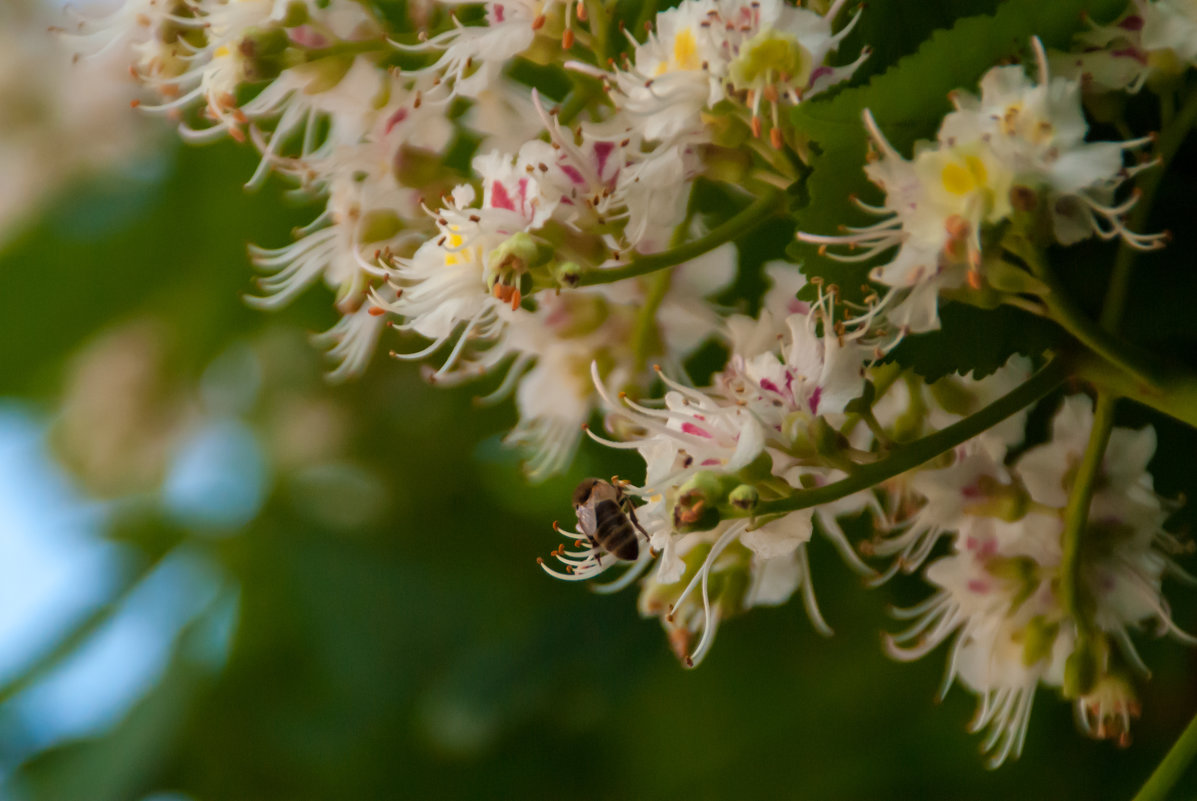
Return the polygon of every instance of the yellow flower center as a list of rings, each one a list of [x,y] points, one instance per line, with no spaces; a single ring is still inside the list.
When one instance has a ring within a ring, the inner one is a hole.
[[[988,179],[988,173],[982,161],[977,156],[966,156],[963,165],[957,162],[950,163],[943,168],[941,175],[942,184],[947,191],[955,195],[962,196],[985,187]]]

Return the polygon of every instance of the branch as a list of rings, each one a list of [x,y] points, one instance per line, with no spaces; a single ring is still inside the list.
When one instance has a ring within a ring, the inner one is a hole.
[[[1156,386],[1158,366],[1154,357],[1149,353],[1121,340],[1091,319],[1073,303],[1065,289],[1048,266],[1038,248],[1023,236],[1012,236],[1004,243],[1012,252],[1025,262],[1034,274],[1049,290],[1040,297],[1047,308],[1048,316],[1091,351],[1141,384],[1149,386]]]
[[[751,512],[752,517],[786,513],[832,502],[877,485],[924,463],[980,434],[1050,393],[1070,375],[1070,367],[1061,359],[1057,358],[1016,389],[968,417],[916,441],[897,446],[886,459],[870,464],[862,465],[848,478],[822,487],[797,491],[785,498],[760,503]]]
[[[678,247],[655,253],[636,257],[626,265],[610,268],[596,268],[583,273],[571,286],[589,286],[610,283],[646,274],[688,261],[747,234],[774,216],[781,209],[780,201],[784,194],[780,190],[768,189],[744,209],[699,238]]]
[[[1092,428],[1086,449],[1078,466],[1075,479],[1065,511],[1059,590],[1065,613],[1072,618],[1077,630],[1079,639],[1085,639],[1092,635],[1092,624],[1083,607],[1080,585],[1082,542],[1087,524],[1090,506],[1113,425],[1116,396],[1103,392],[1098,395]]]
[[[1195,716],[1185,729],[1153,773],[1132,801],[1164,801],[1167,794],[1181,777],[1189,764],[1197,754],[1197,716]]]

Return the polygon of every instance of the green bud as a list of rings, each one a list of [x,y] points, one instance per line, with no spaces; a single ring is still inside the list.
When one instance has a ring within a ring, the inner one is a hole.
[[[1031,557],[992,558],[986,565],[986,570],[994,577],[1010,585],[1016,590],[1011,604],[1011,609],[1015,610],[1032,595],[1039,585],[1038,572],[1038,564]]]
[[[1030,498],[1020,486],[1004,484],[994,477],[988,476],[980,476],[976,484],[981,496],[979,500],[971,500],[966,505],[967,512],[974,515],[993,517],[1009,522],[1015,522],[1025,516],[1029,508]]]
[[[755,483],[772,479],[773,475],[772,469],[773,465],[772,457],[767,452],[762,452],[750,463],[739,471],[738,476],[743,483]]]
[[[366,213],[360,220],[358,230],[361,242],[365,244],[384,241],[393,238],[403,227],[403,223],[393,211],[378,209]]]
[[[553,269],[554,278],[559,286],[570,288],[578,286],[583,270],[581,266],[575,262],[571,261],[559,262]]]
[[[488,268],[492,271],[511,270],[522,271],[538,262],[539,250],[535,239],[529,234],[521,231],[514,234],[492,251],[488,258]]]
[[[292,45],[292,40],[282,28],[272,27],[268,28],[249,30],[242,40],[240,46],[242,54],[248,57],[259,57],[278,56]]]
[[[434,151],[405,144],[399,147],[394,159],[394,176],[401,185],[409,187],[428,187],[442,174],[443,165],[439,154]]]
[[[286,11],[281,24],[285,28],[294,28],[306,24],[310,18],[307,6],[304,2],[296,1],[288,4]]]
[[[715,527],[721,519],[718,509],[729,491],[729,477],[709,471],[700,471],[679,488],[673,511],[674,529],[680,532],[704,531]]]
[[[354,63],[354,56],[329,56],[294,68],[309,77],[308,84],[303,88],[304,93],[311,95],[319,94],[334,89],[346,75]]]
[[[805,411],[799,410],[788,414],[783,421],[784,434],[791,443],[790,454],[802,458],[808,458],[817,454],[818,450],[814,428],[814,417]]]
[[[1041,614],[1031,619],[1023,630],[1023,650],[1022,659],[1024,666],[1030,667],[1049,656],[1059,631],[1059,622],[1050,622]]]
[[[1048,290],[1046,285],[1026,270],[1001,259],[994,259],[986,263],[985,273],[987,282],[994,288],[1003,292],[1016,293],[1030,293],[1040,295],[1046,294]]]
[[[1078,641],[1076,649],[1067,659],[1065,664],[1063,688],[1064,696],[1071,701],[1091,693],[1096,685],[1102,671],[1100,661],[1099,649],[1092,638],[1083,638]]]
[[[741,484],[733,489],[728,497],[730,504],[736,508],[745,511],[750,511],[755,508],[760,498],[758,490],[753,486],[746,484]]]
[[[255,83],[274,79],[287,67],[286,56],[291,42],[285,31],[280,28],[252,29],[238,42],[237,49],[241,72],[245,81]]]

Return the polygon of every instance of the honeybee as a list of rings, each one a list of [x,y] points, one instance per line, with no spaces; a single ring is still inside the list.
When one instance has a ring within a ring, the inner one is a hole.
[[[577,516],[579,532],[586,536],[592,545],[622,560],[637,561],[640,552],[637,530],[648,539],[648,534],[640,525],[636,518],[631,498],[625,495],[618,485],[598,478],[588,478],[580,482],[573,494],[573,504]]]

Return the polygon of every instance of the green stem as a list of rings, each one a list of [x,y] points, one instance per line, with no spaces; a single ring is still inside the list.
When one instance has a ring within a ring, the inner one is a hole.
[[[658,0],[647,0],[640,4],[640,9],[637,17],[629,30],[637,40],[644,32],[649,20],[654,18],[657,12]]]
[[[350,55],[356,55],[374,52],[394,50],[393,46],[385,38],[381,39],[348,40],[341,41],[323,48],[304,50],[302,57],[304,63],[310,63],[329,58]]]
[[[753,517],[786,513],[835,501],[854,493],[868,489],[918,466],[984,432],[1003,420],[1045,396],[1061,384],[1069,376],[1070,368],[1058,357],[1019,387],[968,417],[925,437],[906,444],[897,445],[888,457],[875,463],[859,466],[850,477],[825,486],[807,490],[799,490],[782,499],[759,503],[752,513]]]
[[[638,373],[646,367],[649,354],[657,328],[656,314],[671,284],[672,276],[671,271],[661,271],[646,279],[645,297],[643,305],[637,314],[634,336],[635,369]],[[696,210],[696,195],[692,192],[683,221],[675,228],[670,241],[670,247],[677,247],[683,242],[690,229]]]
[[[1085,608],[1081,590],[1082,541],[1087,524],[1089,510],[1114,421],[1115,396],[1099,392],[1092,427],[1086,449],[1078,466],[1075,479],[1065,511],[1059,589],[1064,612],[1074,620],[1080,640],[1092,634],[1093,623]]]
[[[564,126],[570,125],[578,113],[587,106],[590,97],[589,92],[580,86],[576,86],[568,93],[562,102],[557,112],[557,121]]]
[[[1164,801],[1167,794],[1182,776],[1187,767],[1197,754],[1197,716],[1195,716],[1185,729],[1164,758],[1132,801]]]
[[[1074,364],[1077,377],[1087,381],[1112,394],[1130,399],[1161,412],[1179,421],[1197,428],[1197,375],[1179,368],[1167,368],[1156,371],[1150,384],[1142,383],[1124,371],[1114,367],[1108,362],[1091,354],[1081,354]]]
[[[783,193],[775,190],[766,190],[747,207],[703,236],[684,245],[656,253],[637,257],[621,267],[593,269],[582,274],[573,286],[587,286],[610,283],[646,274],[685,262],[704,254],[724,244],[747,234],[768,220],[780,210],[780,200]]]
[[[1189,132],[1197,122],[1197,83],[1186,96],[1180,111],[1167,120],[1157,142],[1157,154],[1161,164],[1156,168],[1143,172],[1135,183],[1140,196],[1127,221],[1127,228],[1140,232],[1148,221],[1157,191],[1167,167]],[[1139,252],[1123,239],[1116,255],[1101,317],[1101,325],[1108,330],[1115,330],[1125,310],[1127,292],[1129,287],[1133,264]]]
[[[1142,384],[1150,386],[1155,384],[1158,367],[1150,354],[1118,338],[1091,319],[1073,303],[1067,292],[1048,266],[1040,251],[1024,237],[1016,236],[1006,240],[1006,246],[1026,263],[1035,275],[1048,288],[1041,298],[1047,309],[1048,316],[1089,349]]]
[[[594,38],[594,48],[597,64],[600,68],[605,68],[608,56],[608,43],[610,24],[610,17],[607,11],[605,4],[602,0],[585,0],[584,5],[588,19],[588,27]]]

